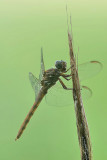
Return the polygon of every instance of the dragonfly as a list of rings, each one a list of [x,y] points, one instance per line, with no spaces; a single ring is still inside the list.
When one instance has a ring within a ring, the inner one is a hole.
[[[67,69],[67,63],[64,61],[56,61],[55,64],[55,68],[51,68],[47,70],[45,70],[44,62],[43,57],[43,51],[41,47],[41,67],[40,72],[39,79],[34,76],[30,71],[29,75],[29,79],[32,87],[35,92],[35,101],[29,112],[25,118],[21,126],[15,139],[16,140],[20,138],[22,134],[30,120],[34,113],[38,107],[43,98],[47,95],[47,99],[45,100],[48,100],[50,104],[50,105],[55,102],[57,101],[58,97],[57,98],[58,86],[56,90],[55,96],[51,96],[55,98],[50,99],[49,97],[53,91],[54,87],[55,89],[56,82],[59,82],[61,87],[66,91],[65,94],[70,93],[68,92],[73,90],[73,88],[71,87],[67,87],[65,83],[62,81],[61,77],[65,79],[65,81],[67,81],[71,80],[72,76],[72,74],[67,74],[71,68],[71,67]],[[79,65],[78,68],[78,72],[80,72],[81,73],[79,79],[80,77],[80,80],[88,78],[93,76],[98,73],[102,69],[102,65],[100,62],[96,61],[90,61]],[[85,95],[87,96],[87,92],[90,96],[92,94],[92,90],[85,86],[82,86],[82,92],[85,91]],[[63,92],[60,92],[60,100],[58,101],[63,102],[58,104],[64,104],[63,101],[67,98],[63,97]],[[47,94],[47,93],[49,90],[51,91]],[[53,101],[51,100],[54,99]],[[71,100],[70,101],[71,103]]]

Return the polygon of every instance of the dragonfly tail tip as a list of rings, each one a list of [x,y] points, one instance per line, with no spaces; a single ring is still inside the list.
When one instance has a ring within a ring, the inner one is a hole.
[[[15,139],[16,142],[17,138],[17,136]]]

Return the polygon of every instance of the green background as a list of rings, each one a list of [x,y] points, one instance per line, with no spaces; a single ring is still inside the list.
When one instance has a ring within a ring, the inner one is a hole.
[[[106,0],[99,1],[97,0],[74,0],[70,1],[61,0],[57,1],[41,0],[0,0],[0,159],[3,160],[49,160],[80,160],[80,153],[77,133],[75,113],[73,105],[71,106],[61,108],[49,106],[46,103],[44,99],[26,129],[21,138],[15,142],[14,140],[17,134],[19,128],[34,101],[34,93],[29,82],[28,74],[30,70],[37,76],[39,75],[40,67],[40,49],[42,45],[43,47],[45,64],[46,69],[53,67],[56,60],[66,60],[69,64],[69,53],[67,31],[66,3],[68,6],[68,12],[71,13],[72,19],[72,24],[74,48],[76,54],[79,46],[78,60],[81,63],[91,60],[97,60],[103,62],[103,69],[101,73],[91,79],[87,80],[82,84],[89,86],[93,91],[93,95],[91,99],[83,104],[84,105],[89,126],[94,160],[107,160],[107,107],[106,103],[107,99],[106,97],[107,87],[107,70],[106,72],[107,64],[107,4]]]

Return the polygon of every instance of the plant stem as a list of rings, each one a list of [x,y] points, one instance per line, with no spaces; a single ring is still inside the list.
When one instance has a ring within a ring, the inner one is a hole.
[[[78,69],[76,67],[76,62],[74,57],[72,41],[72,37],[70,32],[68,31],[69,50],[70,56],[70,62],[72,75],[73,91],[73,97],[75,106],[76,120],[77,129],[79,142],[81,154],[81,160],[92,160],[92,155],[91,151],[92,152],[90,139],[88,125],[86,117],[85,112],[83,105],[81,94],[80,83],[79,84]]]

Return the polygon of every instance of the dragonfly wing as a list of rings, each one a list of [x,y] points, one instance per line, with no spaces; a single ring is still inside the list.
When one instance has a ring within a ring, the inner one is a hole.
[[[68,106],[72,104],[73,104],[72,91],[73,90],[65,90],[62,88],[60,83],[58,81],[57,84],[49,89],[48,92],[45,97],[46,101],[47,104],[51,106],[61,107]]]
[[[35,93],[35,101],[38,94],[41,87],[41,81],[43,77],[43,74],[45,70],[43,56],[43,51],[41,47],[41,66],[39,78],[38,80],[30,71],[29,75],[29,79],[31,83],[31,85]]]
[[[102,70],[102,64],[98,61],[90,61],[79,65],[78,68],[79,77],[80,81],[93,77],[97,74]]]
[[[82,86],[81,89],[81,94],[83,101],[87,100],[92,97],[92,90],[86,86]]]
[[[30,72],[29,73],[29,79],[32,87],[35,93],[35,100],[37,96],[41,87],[41,84],[39,80]]]
[[[65,107],[71,105],[75,104],[74,103],[73,99],[72,90],[66,90],[62,88],[58,87],[57,88],[53,86],[54,87],[51,87],[48,91],[47,95],[45,97],[47,104],[51,106],[61,107]],[[85,86],[81,86],[81,92],[82,98],[83,100],[87,100],[92,96],[92,92],[90,88],[89,90],[89,88]],[[58,86],[60,86],[60,84],[55,84]],[[72,88],[72,84],[71,83],[71,87],[69,86],[71,88]],[[57,83],[59,83],[58,81]]]
[[[39,78],[40,82],[42,80],[44,71],[45,71],[45,69],[43,57],[43,49],[41,47],[41,66]]]

